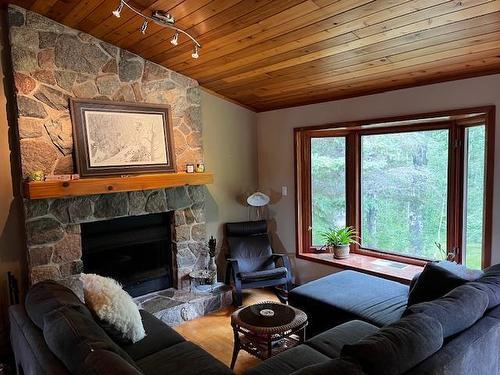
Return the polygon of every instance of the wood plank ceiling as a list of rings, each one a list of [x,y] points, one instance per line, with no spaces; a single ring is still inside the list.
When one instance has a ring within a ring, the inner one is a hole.
[[[156,25],[150,25],[145,36],[138,31],[143,20],[125,9],[119,19],[110,14],[118,6],[119,0],[15,0],[14,3],[47,16],[55,20],[138,54],[148,59],[196,79],[204,87],[259,111],[356,96],[428,83],[500,72],[500,0],[249,0],[134,0],[131,4],[148,13],[155,9],[168,10],[177,20],[176,24],[198,38],[203,47],[199,60],[190,58],[192,44],[183,38],[176,48],[168,42],[173,33]]]

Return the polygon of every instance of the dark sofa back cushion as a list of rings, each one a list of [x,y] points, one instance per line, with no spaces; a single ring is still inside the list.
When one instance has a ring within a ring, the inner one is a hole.
[[[66,306],[75,308],[91,317],[91,313],[75,294],[72,290],[52,280],[47,280],[35,284],[27,293],[25,301],[25,308],[28,315],[35,325],[39,328],[43,330],[44,326],[44,316],[49,313],[61,307]]]
[[[428,263],[410,290],[408,300],[408,306],[427,301],[431,301],[444,295],[455,288],[464,284],[469,281],[474,280],[482,275],[482,271],[469,270],[464,266],[451,262],[444,261],[440,262],[434,262]]]
[[[414,314],[424,314],[438,320],[442,326],[444,338],[447,338],[464,330],[470,327],[482,317],[488,305],[488,297],[485,293],[469,285],[463,285],[456,288],[444,296],[435,300],[418,304],[411,306],[405,311],[404,316],[408,316]]]
[[[488,297],[488,309],[491,309],[499,305],[500,305],[500,264],[498,264],[490,267],[485,270],[483,276],[473,282],[468,284],[486,293]]]
[[[45,315],[43,332],[46,343],[50,349],[65,365],[69,369],[71,373],[77,373],[83,365],[87,357],[91,352],[99,349],[112,351],[133,366],[135,365],[131,358],[118,345],[114,343],[99,325],[89,316],[71,307],[65,306]]]
[[[344,346],[341,352],[341,358],[351,358],[357,361],[367,374],[374,374],[395,375],[404,373],[439,350],[443,343],[442,327],[438,321],[423,314],[416,314],[403,318],[388,326],[382,328],[376,333],[361,340],[356,344]]]

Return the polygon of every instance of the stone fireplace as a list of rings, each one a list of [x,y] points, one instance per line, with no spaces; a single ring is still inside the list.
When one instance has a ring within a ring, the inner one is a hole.
[[[68,105],[70,97],[124,102],[166,104],[171,106],[177,170],[183,171],[186,163],[195,163],[203,158],[200,89],[196,81],[83,33],[55,22],[36,13],[11,5],[9,9],[9,37],[18,113],[18,130],[22,172],[24,179],[32,172],[41,170],[46,174],[73,174],[75,170],[72,127]],[[159,316],[171,316],[166,307],[181,306],[182,319],[190,318],[230,302],[227,291],[215,296],[200,298],[189,293],[189,272],[204,267],[207,261],[206,231],[204,214],[205,186],[184,186],[156,190],[125,192],[52,199],[24,200],[26,226],[29,276],[31,284],[46,279],[74,279],[84,268],[82,253],[82,224],[155,214],[168,213],[169,221],[171,272],[169,284],[178,289],[158,292],[142,297],[138,303]],[[181,319],[177,313],[169,322]]]
[[[207,259],[206,232],[204,220],[204,205],[205,195],[203,186],[190,186],[160,190],[110,194],[62,199],[25,200],[28,250],[32,283],[47,279],[61,279],[83,272],[81,224],[127,217],[170,212],[172,217],[170,225],[173,229],[171,236],[172,242],[172,286],[181,289],[189,287],[189,271],[205,267]]]

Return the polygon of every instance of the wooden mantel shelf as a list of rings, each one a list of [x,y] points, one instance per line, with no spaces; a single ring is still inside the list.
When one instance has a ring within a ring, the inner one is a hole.
[[[210,172],[200,173],[186,173],[181,173],[146,174],[121,177],[111,177],[83,178],[78,180],[64,181],[51,181],[29,182],[24,182],[24,196],[28,199],[36,199],[55,198],[112,193],[133,191],[150,190],[189,185],[203,185],[213,183],[214,174]]]

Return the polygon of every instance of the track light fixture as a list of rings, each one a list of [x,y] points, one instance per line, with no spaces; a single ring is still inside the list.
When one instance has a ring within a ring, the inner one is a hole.
[[[173,16],[167,12],[159,10],[154,11],[151,16],[145,15],[133,7],[125,0],[120,0],[118,7],[112,13],[115,17],[120,18],[123,8],[126,7],[131,11],[144,19],[142,26],[140,28],[140,32],[145,35],[148,28],[149,22],[153,22],[160,26],[175,30],[175,33],[170,40],[170,42],[173,46],[178,46],[180,34],[187,36],[193,43],[193,51],[191,55],[193,59],[198,59],[200,55],[199,52],[201,46],[196,39],[187,32],[175,26],[175,20]]]
[[[148,26],[148,21],[149,20],[145,19],[140,29],[140,32],[143,34],[145,34]]]
[[[199,52],[198,47],[199,46],[195,45],[193,51],[192,56],[191,54],[192,58],[197,59],[199,58]]]
[[[170,41],[171,44],[175,46],[179,45],[178,44],[179,37],[179,33],[177,31],[172,37]]]
[[[124,5],[123,1],[120,1],[120,3],[116,10],[115,9],[112,13],[115,17],[120,18],[122,10],[123,10]]]

